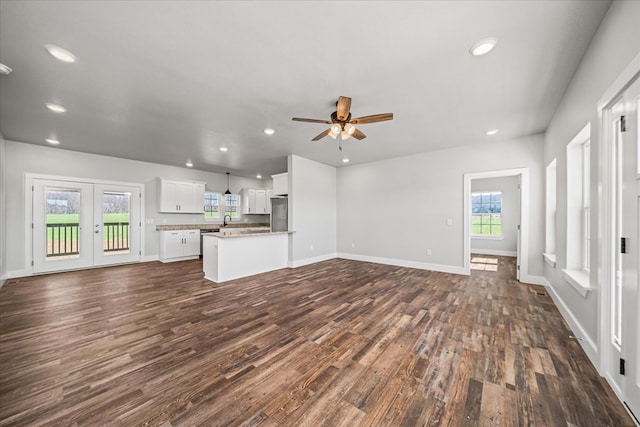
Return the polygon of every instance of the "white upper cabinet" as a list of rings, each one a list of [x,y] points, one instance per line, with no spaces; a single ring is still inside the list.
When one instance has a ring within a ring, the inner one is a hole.
[[[270,214],[270,190],[263,189],[243,188],[242,191],[242,214]]]
[[[284,195],[288,195],[288,173],[280,173],[282,174],[271,175],[273,182],[273,195],[279,196]]]
[[[158,211],[164,213],[203,213],[205,185],[205,183],[200,182],[172,180],[160,178],[158,182]]]

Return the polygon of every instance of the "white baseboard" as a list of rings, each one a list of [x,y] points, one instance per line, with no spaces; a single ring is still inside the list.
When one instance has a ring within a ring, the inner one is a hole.
[[[32,271],[28,270],[12,270],[14,271],[9,271],[8,270],[6,279],[18,278],[23,277],[31,276],[32,275]]]
[[[295,268],[324,261],[336,258],[338,257],[336,253],[327,254],[318,256],[299,260],[291,261],[288,262],[288,268]]]
[[[140,262],[148,262],[157,261],[159,260],[159,256],[157,255],[152,255],[148,256],[142,256]]]
[[[571,329],[575,337],[578,338],[578,342],[586,353],[592,364],[597,369],[599,362],[598,348],[593,340],[586,332],[580,323],[571,312],[567,306],[557,294],[548,281],[543,278],[545,287],[548,293],[561,314]]]
[[[537,285],[546,286],[544,287],[548,286],[548,282],[546,280],[543,276],[538,276],[532,275],[522,276],[522,274],[519,281],[523,283]]]
[[[455,274],[467,275],[463,267],[446,265],[432,264],[414,261],[369,256],[346,253],[338,253],[338,258],[382,264],[426,270],[448,273]]]
[[[472,255],[473,254],[488,255],[501,256],[516,257],[517,255],[517,251],[500,250],[482,249],[473,249],[473,247],[470,251]]]

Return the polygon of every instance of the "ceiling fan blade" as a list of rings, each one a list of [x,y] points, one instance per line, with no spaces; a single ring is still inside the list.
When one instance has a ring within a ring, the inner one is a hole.
[[[316,119],[300,118],[295,118],[295,117],[291,119],[294,121],[306,122],[315,123],[332,124],[332,122],[327,120]]]
[[[358,129],[356,129],[352,136],[357,139],[360,140],[366,138],[366,135]]]
[[[329,134],[331,130],[330,128],[322,132],[312,139],[312,141],[317,141],[323,138]]]
[[[355,118],[349,121],[354,124],[363,124],[379,122],[391,120],[393,119],[393,113],[384,113],[380,114],[377,114],[366,116]]]
[[[351,98],[347,97],[340,96],[338,100],[337,107],[337,119],[343,121],[347,119],[349,115],[351,103]]]

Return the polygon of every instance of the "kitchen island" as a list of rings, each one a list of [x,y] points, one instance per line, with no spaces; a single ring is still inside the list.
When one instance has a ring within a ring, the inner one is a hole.
[[[288,237],[291,232],[249,231],[243,232],[224,232],[210,233],[203,235],[203,268],[205,279],[218,283],[288,267]]]

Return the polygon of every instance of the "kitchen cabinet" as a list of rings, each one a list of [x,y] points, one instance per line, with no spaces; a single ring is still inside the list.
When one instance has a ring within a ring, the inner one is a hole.
[[[273,182],[273,195],[279,196],[288,195],[288,173],[280,173],[282,174],[271,175]]]
[[[164,213],[203,213],[205,187],[205,183],[199,182],[171,180],[160,178],[158,184],[158,211]]]
[[[270,190],[262,189],[244,188],[242,191],[242,214],[268,214],[270,209]]]
[[[160,231],[160,250],[159,258],[161,262],[169,262],[190,259],[194,259],[199,257],[200,249],[200,229],[191,229],[189,230],[180,230]]]

